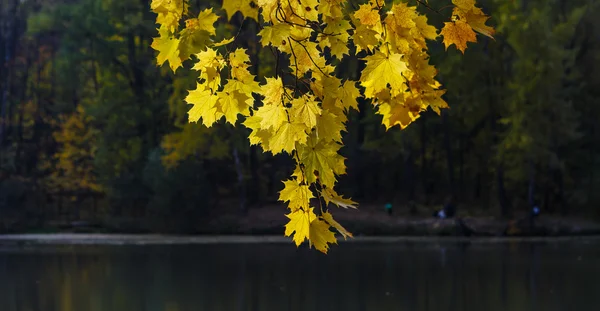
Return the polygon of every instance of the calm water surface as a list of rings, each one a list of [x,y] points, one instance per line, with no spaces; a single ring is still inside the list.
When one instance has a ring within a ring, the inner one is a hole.
[[[600,310],[600,244],[597,239],[572,242],[510,243],[407,242],[386,244],[351,243],[334,246],[328,256],[291,244],[256,244],[141,246],[68,246],[0,247],[0,311],[95,311],[272,310],[345,310],[511,310],[582,310]]]

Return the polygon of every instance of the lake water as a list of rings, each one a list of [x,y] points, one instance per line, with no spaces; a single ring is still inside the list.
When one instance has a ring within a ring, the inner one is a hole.
[[[574,241],[552,242],[505,242],[499,243],[451,242],[342,243],[333,247],[327,256],[302,246],[299,250],[292,244],[245,244],[113,246],[54,246],[0,247],[0,311],[120,311],[273,310],[345,310],[484,310],[542,310],[600,310],[600,242],[596,239]]]

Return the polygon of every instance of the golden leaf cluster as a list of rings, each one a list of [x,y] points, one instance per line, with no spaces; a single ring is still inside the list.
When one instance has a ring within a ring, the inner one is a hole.
[[[474,0],[453,0],[454,8],[452,15],[440,33],[416,8],[423,2],[399,2],[386,6],[383,0],[371,0],[354,10],[345,0],[223,0],[222,8],[228,21],[237,12],[261,25],[259,35],[262,46],[289,57],[289,67],[259,81],[249,70],[250,59],[245,49],[228,50],[227,46],[235,42],[236,37],[215,42],[215,24],[219,17],[210,9],[203,10],[197,17],[188,17],[188,4],[186,0],[152,0],[151,9],[157,14],[158,34],[151,46],[158,51],[157,62],[160,66],[167,61],[174,72],[184,61],[191,58],[199,75],[196,87],[185,99],[190,106],[189,122],[199,122],[208,127],[223,119],[234,126],[240,118],[243,125],[250,129],[249,142],[272,154],[287,153],[295,159],[296,167],[291,177],[285,181],[279,199],[288,204],[289,212],[285,232],[298,246],[306,240],[318,250],[327,253],[330,243],[336,243],[335,231],[345,238],[353,235],[336,221],[325,206],[331,204],[344,208],[356,208],[357,203],[340,195],[334,190],[338,176],[346,173],[345,159],[339,153],[342,143],[342,131],[346,130],[347,114],[350,109],[358,109],[358,100],[370,101],[382,117],[382,123],[388,129],[396,125],[403,129],[419,117],[420,113],[430,108],[439,114],[441,109],[449,107],[442,97],[445,92],[435,78],[437,71],[429,62],[427,40],[436,40],[440,34],[446,47],[453,44],[464,53],[467,42],[476,42],[475,31],[492,38],[494,29],[484,24],[488,18],[475,4]],[[364,51],[367,55],[359,59],[366,65],[357,81],[336,77],[334,64],[343,58]],[[185,27],[180,30],[180,21],[185,18]],[[316,204],[321,208],[315,213]]]

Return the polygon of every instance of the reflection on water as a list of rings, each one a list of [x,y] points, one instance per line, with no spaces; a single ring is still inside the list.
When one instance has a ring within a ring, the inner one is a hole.
[[[600,250],[598,242],[536,243],[425,243],[343,244],[333,248],[327,256],[303,248],[297,249],[291,244],[249,245],[137,246],[100,246],[38,247],[31,249],[0,249],[0,311],[92,311],[275,310],[345,310],[543,310],[597,310],[600,305]]]

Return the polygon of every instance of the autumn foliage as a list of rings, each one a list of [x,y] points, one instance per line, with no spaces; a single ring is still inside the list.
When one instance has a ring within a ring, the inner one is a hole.
[[[437,71],[429,62],[427,40],[435,41],[441,35],[446,49],[453,44],[464,54],[468,42],[476,42],[476,32],[489,37],[493,37],[494,29],[485,24],[488,18],[473,0],[452,0],[453,9],[441,31],[429,23],[427,17],[417,10],[419,5],[436,14],[447,12],[431,8],[425,0],[412,2],[374,0],[358,5],[341,0],[223,0],[223,8],[229,21],[237,11],[261,25],[260,35],[262,45],[271,49],[275,57],[288,57],[290,67],[278,69],[273,77],[257,77],[249,72],[250,58],[245,49],[227,49],[238,38],[215,39],[215,23],[221,18],[211,9],[202,10],[198,16],[188,16],[189,3],[184,0],[152,0],[151,9],[157,14],[158,34],[151,46],[158,51],[157,59],[159,66],[167,62],[174,72],[188,59],[193,59],[193,67],[199,74],[196,88],[190,91],[185,101],[190,105],[189,122],[200,122],[208,127],[222,119],[234,125],[242,115],[242,124],[251,130],[249,142],[273,154],[286,152],[296,160],[296,167],[291,177],[285,181],[279,199],[288,204],[289,212],[285,232],[298,246],[307,239],[317,249],[326,253],[331,243],[336,243],[335,230],[345,238],[353,235],[336,222],[321,202],[345,208],[356,208],[356,203],[334,191],[338,176],[346,173],[345,160],[338,152],[342,145],[342,131],[346,130],[347,114],[350,109],[358,109],[358,99],[363,98],[371,103],[382,117],[382,124],[388,129],[397,125],[403,129],[419,117],[420,113],[430,108],[437,113],[448,106],[442,97],[445,92],[435,77]],[[349,53],[361,53],[365,66],[358,81],[336,78],[335,65]],[[313,211],[317,205],[320,210],[318,215]]]

